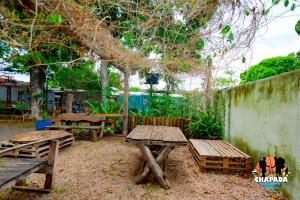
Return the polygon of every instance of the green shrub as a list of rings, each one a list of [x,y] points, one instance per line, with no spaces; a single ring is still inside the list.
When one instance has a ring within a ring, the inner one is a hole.
[[[212,112],[211,110],[207,110],[207,111],[201,114],[198,119],[197,119],[189,124],[188,129],[188,131],[190,131],[193,138],[198,139],[202,138],[203,139],[219,139],[223,138],[222,127],[218,121],[217,120],[215,116]]]
[[[120,113],[122,107],[114,100],[113,99],[109,99],[107,100],[102,102],[98,101],[85,101],[85,102],[89,107],[91,111],[91,113],[96,114],[109,114]]]
[[[22,115],[23,123],[25,121],[24,110],[27,108],[25,103],[23,102],[17,102],[16,105],[16,109],[20,111],[21,111]]]
[[[47,120],[48,118],[48,114],[46,110],[41,110],[40,113],[40,117],[41,115],[42,120]]]
[[[17,102],[16,105],[16,109],[20,111],[24,111],[26,108],[26,104],[23,102]]]
[[[163,95],[161,96],[150,96],[148,100],[148,105],[145,111],[142,111],[136,108],[131,109],[130,112],[131,115],[146,116],[153,116],[157,117],[157,116],[169,118],[184,118],[189,119],[197,117],[199,110],[201,110],[203,106],[202,107],[202,102],[200,97],[198,96],[194,97],[190,97],[186,95],[186,97],[173,97],[169,95]]]
[[[119,104],[113,99],[107,99],[107,100],[102,102],[98,101],[85,101],[91,111],[92,114],[116,114],[121,112],[122,108],[123,107]],[[121,118],[116,118],[116,121],[115,132],[120,132],[123,128],[123,119]],[[105,128],[104,131],[106,134],[110,132],[110,130],[109,128]]]

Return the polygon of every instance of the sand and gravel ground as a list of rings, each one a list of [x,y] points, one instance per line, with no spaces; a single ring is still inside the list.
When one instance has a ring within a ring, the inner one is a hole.
[[[248,178],[237,176],[199,172],[187,147],[181,147],[172,151],[167,162],[167,175],[171,184],[171,189],[167,190],[163,189],[155,182],[137,185],[133,182],[133,178],[138,172],[142,158],[140,151],[136,146],[126,143],[122,137],[115,137],[107,136],[101,141],[95,143],[87,141],[77,141],[71,146],[60,151],[59,156],[59,161],[55,186],[52,193],[48,194],[42,194],[9,190],[0,193],[0,199],[23,200],[35,200],[39,199],[44,200],[51,199],[55,200],[66,199],[75,200],[80,199],[95,199],[112,200],[119,199],[130,200],[139,199],[177,200],[181,199],[192,200],[211,200],[215,199],[220,200],[227,200],[244,199],[251,200],[268,199],[269,193],[256,184],[252,178]],[[28,177],[27,184],[39,186],[43,185],[44,177],[41,175],[35,174]],[[18,126],[14,126],[14,132],[20,132]],[[27,127],[19,127],[22,130],[31,129]]]
[[[27,122],[27,121],[23,123],[24,122],[9,120],[0,120],[0,141],[6,140],[10,137],[9,136],[20,133],[32,131],[34,130],[34,122],[31,121]]]
[[[141,159],[141,154],[135,146],[125,143],[124,138],[107,137],[102,141],[94,143],[87,141],[76,142],[73,146],[67,148],[60,152],[56,183],[55,188],[51,194],[40,194],[8,190],[4,192],[0,193],[0,199],[54,199],[140,199],[198,199],[220,199],[224,200],[241,199],[253,200],[264,199],[268,198],[268,193],[255,183],[252,178],[245,178],[237,176],[206,173],[202,173],[198,171],[187,148],[183,147],[176,149],[171,153],[167,162],[167,174],[171,183],[172,188],[168,190],[161,189],[155,182],[138,185],[134,184],[133,179],[138,170]],[[41,175],[33,175],[27,180],[28,184],[41,185],[44,179]]]

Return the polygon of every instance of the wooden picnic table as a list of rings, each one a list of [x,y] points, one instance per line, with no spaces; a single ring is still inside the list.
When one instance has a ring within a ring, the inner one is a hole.
[[[44,127],[49,130],[65,130],[71,132],[75,129],[83,129],[91,131],[93,141],[96,141],[103,138],[105,122],[106,118],[105,116],[97,116],[93,114],[87,113],[65,113],[60,115],[57,119],[53,120],[56,123],[60,123],[58,126],[57,124],[53,125]],[[73,124],[75,123],[76,125]],[[82,124],[84,125],[79,125]]]
[[[135,179],[135,183],[142,183],[149,176],[151,171],[154,176],[159,182],[162,187],[166,189],[170,188],[170,184],[165,173],[165,162],[168,155],[175,147],[184,146],[188,144],[188,141],[183,134],[179,127],[175,127],[159,126],[143,125],[139,125],[132,130],[130,134],[126,137],[126,141],[130,143],[137,144],[143,155],[144,160],[142,164],[140,172]]]

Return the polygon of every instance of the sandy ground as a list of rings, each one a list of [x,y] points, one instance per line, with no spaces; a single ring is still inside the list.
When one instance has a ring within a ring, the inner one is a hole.
[[[25,122],[23,123],[19,121],[5,120],[0,120],[0,141],[7,140],[11,135],[20,133],[25,132],[27,132],[35,130],[34,127],[34,122]]]
[[[225,200],[244,199],[251,200],[268,199],[269,193],[256,184],[252,178],[248,178],[230,175],[218,174],[199,172],[187,147],[181,147],[172,151],[167,162],[167,175],[171,184],[171,189],[167,190],[163,189],[155,182],[137,185],[133,182],[133,178],[138,172],[142,158],[139,150],[136,146],[126,143],[122,137],[105,137],[104,140],[98,142],[80,141],[59,152],[59,161],[55,186],[52,193],[48,194],[43,194],[15,191],[8,189],[0,194],[0,199],[21,199],[32,200],[39,199],[43,200],[50,199],[99,199],[104,200],[108,199],[112,200],[119,199],[146,199],[173,200],[177,199],[198,200],[214,200],[212,199]],[[43,176],[34,174],[27,179],[27,184],[32,185],[42,185],[44,178]]]

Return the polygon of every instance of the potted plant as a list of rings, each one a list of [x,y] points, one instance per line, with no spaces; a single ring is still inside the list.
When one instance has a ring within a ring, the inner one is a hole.
[[[52,121],[48,119],[48,115],[47,111],[43,110],[40,113],[40,115],[42,119],[43,120],[37,120],[35,123],[35,127],[37,131],[45,130],[46,125],[47,126],[51,126],[52,125]]]

